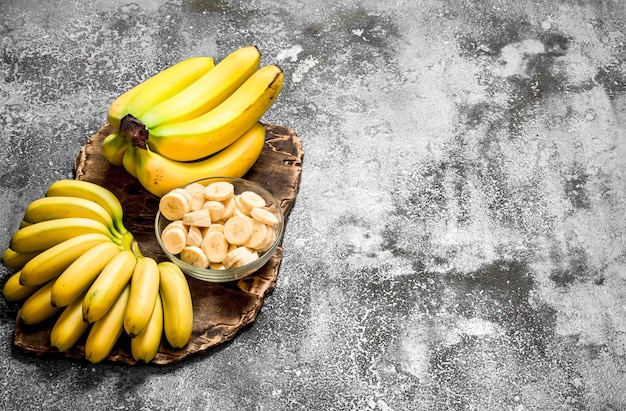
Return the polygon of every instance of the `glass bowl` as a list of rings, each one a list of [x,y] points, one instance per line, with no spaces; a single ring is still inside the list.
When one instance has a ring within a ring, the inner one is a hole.
[[[165,255],[185,273],[190,276],[205,281],[219,283],[239,280],[256,272],[267,263],[281,242],[284,229],[284,218],[280,204],[272,194],[260,184],[245,179],[230,177],[213,177],[192,182],[182,188],[198,183],[206,187],[213,182],[230,182],[234,188],[234,195],[238,195],[246,191],[251,191],[261,196],[266,204],[266,208],[277,218],[278,223],[270,227],[274,234],[274,241],[264,252],[258,252],[258,257],[251,262],[235,267],[216,269],[197,267],[180,259],[180,255],[169,252],[165,246],[161,234],[171,221],[165,218],[159,210],[155,218],[155,232],[157,240]]]

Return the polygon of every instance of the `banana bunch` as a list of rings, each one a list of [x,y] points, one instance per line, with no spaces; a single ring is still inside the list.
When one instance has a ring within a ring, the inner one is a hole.
[[[109,107],[108,122],[116,129],[103,140],[102,155],[113,165],[122,166],[150,192],[159,197],[175,188],[198,179],[216,176],[242,177],[253,165],[260,155],[264,145],[265,129],[259,120],[275,101],[283,86],[284,74],[279,67],[272,64],[260,67],[261,54],[255,46],[246,46],[232,52],[216,65],[209,57],[198,57],[185,60],[157,74],[118,97]]]
[[[50,336],[50,345],[60,351],[68,350],[84,337],[85,358],[94,363],[104,360],[110,353],[124,331],[129,336],[132,356],[138,361],[149,362],[156,356],[164,334],[168,343],[175,348],[182,348],[191,337],[193,318],[191,294],[185,277],[178,267],[168,262],[157,263],[153,258],[143,256],[132,234],[124,227],[122,206],[116,196],[104,187],[89,182],[74,180],[58,180],[48,188],[44,197],[35,200],[26,208],[20,227],[11,238],[9,246],[2,255],[2,264],[15,271],[2,287],[3,295],[9,301],[21,302],[19,315],[24,324],[37,324],[49,321],[53,324]]]

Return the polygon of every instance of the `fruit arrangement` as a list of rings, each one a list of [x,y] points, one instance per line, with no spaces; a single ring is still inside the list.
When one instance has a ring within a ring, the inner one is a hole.
[[[194,57],[175,64],[136,86],[120,96],[110,105],[107,121],[115,128],[102,143],[102,154],[111,164],[122,167],[139,181],[146,190],[159,197],[176,188],[202,178],[218,176],[242,177],[252,166],[261,154],[265,139],[265,129],[259,120],[275,101],[283,86],[284,76],[281,69],[273,63],[260,68],[261,54],[255,46],[246,46],[233,51],[216,65],[211,57]]]
[[[33,201],[26,209],[20,225],[2,256],[2,264],[16,272],[4,283],[3,294],[7,301],[20,302],[19,319],[26,325],[52,323],[50,346],[63,353],[83,341],[85,358],[94,363],[105,360],[124,332],[130,339],[130,352],[136,361],[152,362],[162,343],[176,349],[184,347],[190,341],[194,314],[189,284],[181,269],[171,261],[158,262],[152,257],[143,255],[132,234],[123,226],[123,211],[119,199],[109,190],[96,184],[77,180],[58,180],[50,186],[43,197]],[[211,57],[194,57],[169,67],[119,96],[108,108],[108,121],[113,130],[102,142],[102,156],[113,165],[122,167],[150,193],[161,198],[161,204],[175,204],[169,194],[193,181],[215,176],[242,177],[257,161],[265,144],[265,127],[259,120],[277,98],[284,81],[282,69],[272,64],[260,68],[261,55],[255,46],[247,46],[234,51],[216,65]],[[275,222],[272,215],[248,193],[242,198],[228,197],[218,201],[216,191],[200,208],[187,211],[222,212],[220,237],[230,237],[225,246],[249,251],[245,261],[267,248],[275,238],[271,229]],[[185,253],[190,261],[208,262],[225,243],[214,241],[218,234],[211,234],[212,242],[205,247],[213,255]],[[198,222],[198,214],[189,214],[183,219],[186,243],[191,232],[206,224]],[[236,258],[223,256],[219,262],[234,267]],[[226,205],[231,205],[232,217],[225,219]],[[239,223],[237,213],[247,217]],[[215,210],[219,203],[225,210]],[[218,233],[216,224],[211,231]]]
[[[74,346],[85,336],[84,347],[85,358],[94,363],[105,360],[124,331],[129,336],[132,356],[138,361],[151,362],[164,340],[174,348],[183,347],[191,337],[193,314],[191,295],[186,278],[178,266],[170,262],[157,262],[151,257],[142,255],[133,235],[124,227],[122,206],[116,196],[104,187],[89,182],[76,180],[58,180],[49,187],[44,197],[35,200],[26,208],[20,228],[12,236],[9,246],[2,255],[2,264],[15,271],[3,287],[3,295],[9,301],[21,302],[19,317],[26,325],[37,324],[50,320],[54,322],[50,335],[50,345],[62,353]]]

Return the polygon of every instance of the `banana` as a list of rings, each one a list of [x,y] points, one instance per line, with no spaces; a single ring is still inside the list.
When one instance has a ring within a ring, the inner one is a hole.
[[[51,303],[55,306],[62,307],[67,306],[77,299],[88,290],[103,269],[121,250],[119,246],[111,241],[98,244],[81,255],[75,260],[59,275],[54,284],[51,291]]]
[[[112,306],[124,288],[129,283],[136,264],[136,255],[131,251],[126,249],[121,251],[110,260],[104,267],[94,282],[89,288],[83,300],[83,317],[84,321],[91,323],[95,322],[103,317]]]
[[[20,284],[30,286],[40,285],[58,277],[69,265],[86,252],[99,244],[104,243],[111,242],[110,238],[100,233],[88,233],[71,238],[57,244],[44,251],[25,264],[21,271],[20,278]]]
[[[221,262],[226,255],[228,251],[229,245],[222,232],[216,231],[209,231],[204,237],[201,243],[200,247],[204,253],[207,257],[210,263],[216,263]]]
[[[250,218],[240,215],[236,215],[228,219],[224,224],[224,236],[228,243],[236,245],[243,245],[249,240],[253,232],[253,225]]]
[[[2,291],[4,296],[7,301],[20,301],[26,299],[39,289],[42,286],[25,286],[20,284],[19,280],[21,272],[22,271],[18,271],[11,275],[4,285]]]
[[[145,330],[138,336],[131,338],[130,346],[131,348],[131,354],[135,360],[142,361],[147,363],[153,360],[156,355],[161,344],[163,331],[163,309],[160,295],[157,293],[153,311]]]
[[[107,114],[109,124],[119,129],[121,119],[128,114],[134,111],[135,115],[140,115],[156,103],[176,94],[191,84],[214,67],[214,62],[212,58],[208,57],[194,57],[182,61],[158,73],[132,88],[115,99],[110,106]]]
[[[54,281],[50,281],[39,289],[24,301],[24,302],[18,313],[22,321],[26,324],[38,324],[50,318],[60,311],[61,308],[52,306],[50,300],[50,293],[52,285]]]
[[[202,249],[198,246],[187,246],[180,252],[180,259],[184,262],[196,267],[204,269],[209,267],[210,262],[205,254]]]
[[[203,193],[205,198],[210,201],[225,201],[229,199],[234,196],[234,187],[232,183],[225,181],[216,181],[218,182],[213,182],[207,185]]]
[[[24,214],[23,220],[30,223],[37,223],[49,220],[74,217],[89,218],[98,221],[106,226],[112,234],[121,239],[121,234],[117,232],[111,215],[99,204],[93,201],[78,197],[60,196],[38,198],[31,202],[27,207]]]
[[[178,266],[168,261],[158,264],[160,275],[160,293],[163,306],[164,328],[165,335],[168,342],[173,348],[181,348],[185,346],[191,337],[193,322],[193,306],[189,286],[186,278]]]
[[[116,131],[110,134],[103,140],[101,148],[101,152],[104,158],[112,164],[116,166],[123,166],[123,157],[126,150],[128,146],[128,141]]]
[[[159,201],[159,210],[164,217],[170,221],[182,219],[184,214],[193,210],[192,202],[183,188],[176,188],[163,195]]]
[[[102,206],[111,216],[118,232],[125,235],[128,231],[123,224],[123,211],[122,206],[118,198],[111,191],[104,187],[97,184],[81,180],[64,179],[56,181],[50,185],[46,192],[46,196],[61,196],[78,197],[90,200],[95,202]]]
[[[41,252],[65,241],[84,234],[99,234],[108,238],[112,241],[121,241],[111,233],[105,225],[93,219],[80,217],[69,217],[39,222],[23,228],[14,233],[11,239],[9,248],[20,253],[28,253]]]
[[[140,115],[133,113],[141,122],[149,130],[161,125],[190,120],[203,114],[213,109],[225,100],[247,80],[259,67],[261,56],[256,46],[246,46],[232,52],[205,74],[188,87],[172,97],[154,106],[144,113]]]
[[[127,304],[130,293],[130,285],[128,282],[114,300],[110,309],[106,312],[104,316],[94,323],[88,333],[84,348],[85,352],[85,358],[92,363],[97,363],[103,361],[111,352],[123,331],[124,312]]]
[[[220,105],[200,116],[184,122],[170,123],[149,130],[147,141],[147,145],[151,150],[173,160],[182,161],[195,161],[211,155],[228,146],[257,122],[275,101],[283,85],[284,75],[281,69],[275,65],[267,65],[258,70],[250,77]],[[139,148],[144,145],[134,142]]]
[[[20,253],[15,251],[8,247],[2,255],[2,264],[6,267],[13,270],[18,270],[22,268],[26,263],[39,254],[39,252],[27,253]]]
[[[156,262],[153,258],[147,257],[142,257],[137,260],[131,279],[131,284],[129,300],[126,307],[124,318],[124,327],[127,334],[132,338],[141,335],[145,330],[149,323],[154,311],[154,307],[159,293],[159,270]]]
[[[74,345],[89,328],[89,323],[84,322],[82,316],[82,299],[78,298],[71,304],[64,308],[51,330],[50,339],[51,346],[55,348],[60,352],[66,351]]]
[[[128,144],[127,148],[123,156],[122,161],[122,165],[127,172],[133,177],[137,178],[137,173],[136,169],[137,157],[136,153],[138,149],[134,146],[132,144]]]
[[[223,176],[242,177],[254,164],[263,150],[265,139],[265,129],[263,125],[257,122],[232,144],[205,160],[185,163],[171,160],[148,149],[135,148],[136,160],[135,173],[142,186],[151,193],[159,197],[176,188],[200,179],[217,176]]]

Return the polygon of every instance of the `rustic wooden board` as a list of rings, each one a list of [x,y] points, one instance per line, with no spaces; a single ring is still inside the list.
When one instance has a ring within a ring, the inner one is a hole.
[[[164,342],[152,363],[162,365],[178,362],[187,357],[199,354],[231,339],[246,326],[254,322],[266,296],[274,290],[284,250],[281,244],[266,265],[254,274],[241,280],[221,284],[205,282],[187,276],[191,288],[194,310],[194,320],[192,338],[186,346],[178,350],[173,349]],[[166,257],[161,251],[154,234],[154,221],[159,199],[148,192],[121,167],[114,167],[104,159],[100,152],[102,141],[111,130],[110,125],[105,125],[87,141],[76,158],[76,179],[94,182],[109,189],[119,197],[125,211],[124,224],[133,233],[144,255],[150,256],[159,261],[165,261]],[[243,177],[262,184],[280,200],[287,223],[299,189],[303,152],[300,140],[292,128],[266,123],[266,141],[264,150],[252,169]],[[53,320],[34,326],[25,325],[18,317],[15,324],[14,343],[25,351],[40,355],[58,355],[73,358],[84,358],[84,346],[82,341],[67,352],[59,353],[52,349],[49,340]],[[106,360],[130,364],[136,364],[130,353],[129,340],[124,334]]]

